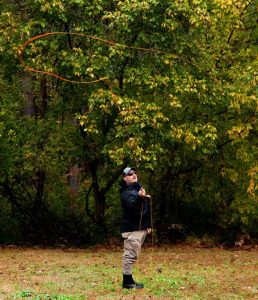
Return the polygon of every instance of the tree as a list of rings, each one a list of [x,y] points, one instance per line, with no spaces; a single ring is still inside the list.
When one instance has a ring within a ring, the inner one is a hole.
[[[255,201],[257,168],[255,159],[257,148],[254,138],[257,134],[257,73],[257,22],[255,1],[235,1],[233,5],[227,0],[195,1],[108,1],[96,0],[90,3],[86,1],[42,0],[36,2],[28,0],[3,4],[1,23],[2,42],[0,47],[5,67],[3,80],[11,84],[14,77],[23,78],[20,88],[26,96],[26,107],[32,116],[27,115],[23,135],[27,137],[27,152],[32,153],[31,160],[27,161],[21,155],[22,169],[31,166],[23,182],[33,174],[34,182],[27,184],[35,189],[33,199],[45,204],[49,200],[46,192],[51,186],[51,178],[66,172],[76,163],[83,174],[81,188],[85,189],[86,211],[93,221],[101,226],[107,234],[107,200],[125,164],[132,164],[141,168],[144,181],[148,181],[147,173],[155,170],[156,178],[152,177],[150,187],[156,198],[157,219],[164,223],[187,222],[196,232],[208,224],[213,231],[235,225],[244,230],[255,230],[257,207]],[[25,75],[25,82],[30,78],[29,90],[24,87],[24,71],[15,59],[22,43],[29,38],[43,33],[57,31],[79,33],[87,36],[68,34],[53,35],[38,39],[28,45],[24,52],[24,61],[35,69],[54,73],[69,80],[84,81],[98,81],[93,84],[69,84],[52,77],[46,77],[41,74]],[[38,141],[31,143],[30,138],[36,129]],[[203,222],[195,217],[201,214]],[[24,154],[24,147],[17,146]],[[15,187],[19,186],[19,181],[15,181]],[[7,178],[13,178],[10,171]]]

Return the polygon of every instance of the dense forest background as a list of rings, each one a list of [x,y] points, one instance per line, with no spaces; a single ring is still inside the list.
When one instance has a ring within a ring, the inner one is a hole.
[[[137,167],[141,183],[152,196],[156,238],[160,241],[172,241],[187,235],[213,237],[215,241],[234,243],[237,235],[243,233],[255,238],[258,226],[257,178],[258,166],[257,129],[258,35],[257,20],[258,5],[256,0],[169,0],[123,1],[99,0],[2,0],[0,4],[0,197],[0,243],[72,244],[85,245],[101,242],[108,238],[119,236],[120,224],[120,208],[119,185],[122,169],[128,165]],[[52,35],[36,40],[23,49],[22,44],[30,38],[48,32],[81,33],[111,41],[111,43],[86,37],[68,34]],[[24,63],[32,68],[56,74],[69,80],[97,83],[69,83],[54,77],[31,71],[18,61],[23,50]],[[174,229],[185,231],[175,234]]]

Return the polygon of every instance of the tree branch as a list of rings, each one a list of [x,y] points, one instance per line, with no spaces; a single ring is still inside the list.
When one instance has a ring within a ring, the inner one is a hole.
[[[111,178],[106,184],[106,186],[102,189],[101,190],[102,193],[106,194],[110,189],[122,173],[122,171],[125,167],[126,166],[125,164],[120,168],[116,170],[116,171]]]

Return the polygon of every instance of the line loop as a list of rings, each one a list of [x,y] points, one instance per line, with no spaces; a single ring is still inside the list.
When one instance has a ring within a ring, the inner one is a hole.
[[[56,78],[63,81],[71,83],[82,84],[91,84],[106,80],[109,78],[107,77],[102,77],[98,79],[94,80],[84,81],[70,80],[54,73],[49,71],[44,71],[36,69],[26,64],[24,60],[24,52],[27,46],[33,42],[39,39],[53,35],[70,35],[77,36],[86,37],[90,39],[102,42],[108,44],[112,46],[117,46],[129,49],[141,51],[157,53],[164,54],[172,54],[170,53],[162,50],[156,49],[151,49],[139,47],[130,46],[122,44],[109,40],[94,36],[88,35],[88,34],[69,32],[46,32],[48,33],[41,34],[33,37],[27,40],[21,45],[19,46],[18,53],[17,55],[21,65],[23,66],[26,71],[28,71],[45,75],[48,75]]]

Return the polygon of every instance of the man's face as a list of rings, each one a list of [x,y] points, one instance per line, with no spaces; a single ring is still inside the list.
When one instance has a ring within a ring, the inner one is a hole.
[[[131,170],[128,174],[128,175],[125,176],[124,179],[127,185],[129,185],[138,181],[137,174],[136,175],[135,171]]]

